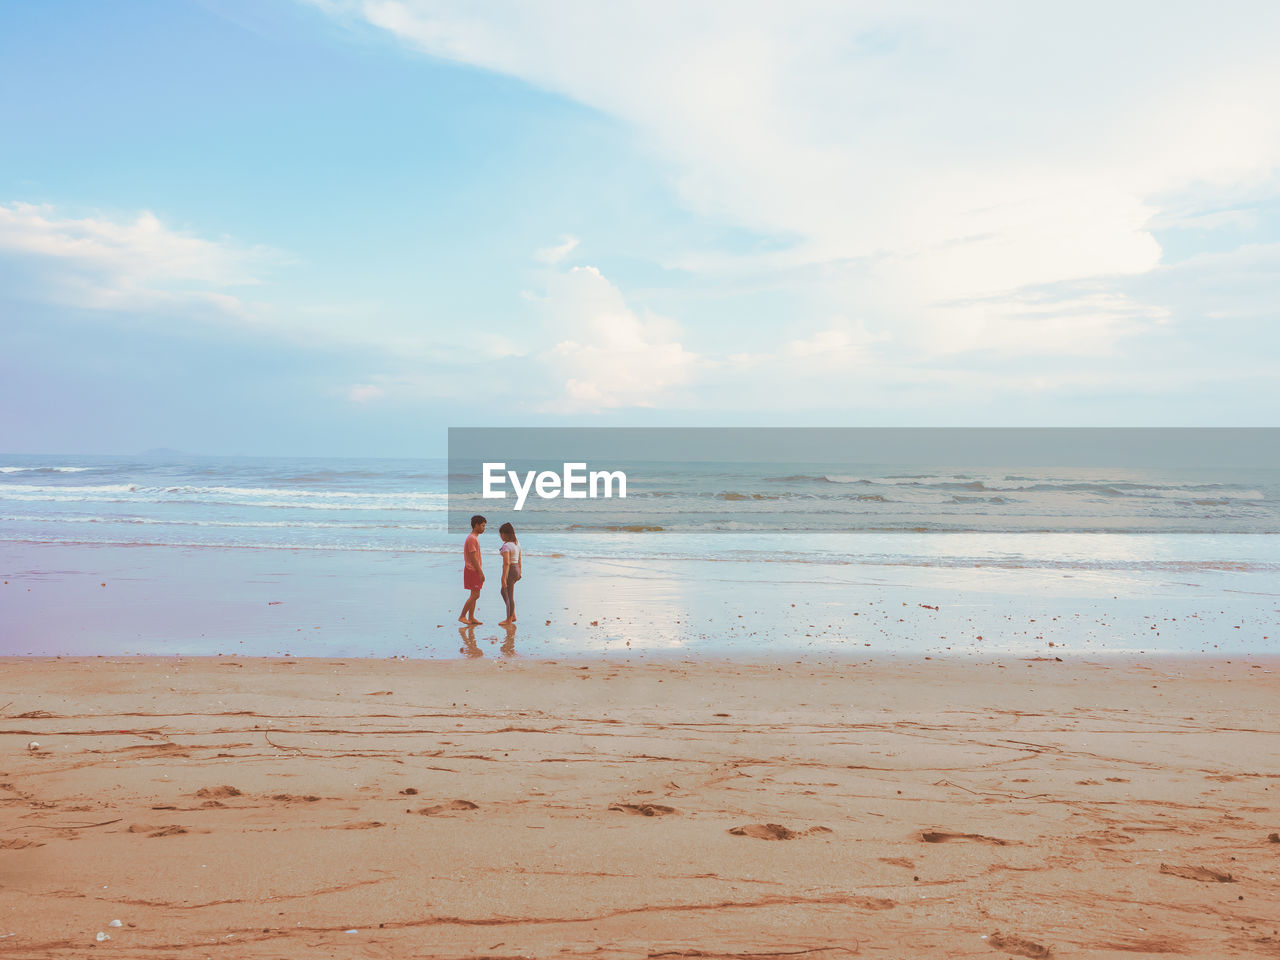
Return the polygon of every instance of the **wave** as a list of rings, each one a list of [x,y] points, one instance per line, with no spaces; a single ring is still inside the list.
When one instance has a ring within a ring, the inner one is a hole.
[[[601,552],[584,539],[583,550],[566,553],[564,545],[557,545],[554,553],[579,561],[656,561],[661,562],[789,564],[846,568],[871,567],[902,567],[921,568],[1156,573],[1186,575],[1200,573],[1280,574],[1280,562],[1273,560],[1173,559],[1136,559],[1096,557],[1064,558],[1055,557],[882,554],[864,554],[857,556],[832,556],[810,551],[734,550],[731,555],[703,553],[689,555],[667,549],[670,537],[626,541],[630,544],[648,544],[637,551]],[[447,555],[457,554],[457,544],[360,544],[319,542],[245,543],[213,543],[197,541],[162,541],[109,539],[0,537],[0,543],[97,547],[110,546],[133,548],[183,548],[213,550],[270,550]],[[598,532],[651,532],[661,528],[624,526],[592,528]]]
[[[405,491],[399,492],[313,490],[269,487],[235,487],[217,486],[203,487],[178,485],[160,488],[135,488],[145,491],[162,491],[169,493],[200,495],[231,495],[252,497],[265,496],[303,499],[321,497],[382,500],[402,499],[432,501],[442,501],[448,498],[447,493]]]
[[[277,550],[300,551],[450,554],[458,553],[455,545],[439,545],[417,546],[370,544],[285,542],[273,543],[260,542],[248,543],[212,543],[205,541],[165,541],[98,539],[0,537],[0,542],[33,545],[90,546],[113,546],[133,548],[182,548],[220,550]]]
[[[0,466],[0,474],[8,474],[25,472],[40,473],[74,473],[90,471],[99,468],[91,467],[63,466],[35,466],[31,467],[19,466]]]
[[[386,502],[372,504],[326,501],[280,501],[258,500],[249,501],[208,499],[163,499],[141,500],[136,498],[82,497],[65,497],[53,495],[20,495],[10,496],[0,493],[0,501],[7,500],[18,502],[47,502],[139,505],[143,503],[194,506],[238,507],[282,509],[344,511],[379,511],[436,513],[445,512],[450,508],[445,504],[413,504]]]
[[[23,502],[146,503],[170,503],[252,507],[336,510],[396,510],[437,512],[447,509],[448,493],[404,491],[396,492],[313,490],[287,488],[174,485],[170,486],[146,486],[135,484],[64,485],[55,486],[14,484],[0,486],[0,499]]]
[[[630,524],[614,525],[592,525],[575,523],[570,525],[565,529],[572,530],[586,530],[610,532],[630,532],[634,533],[653,532],[662,532],[664,527],[656,525]]]
[[[1039,481],[1009,486],[956,476],[952,479],[926,483],[918,482],[898,483],[889,478],[871,479],[853,476],[830,475],[823,479],[832,483],[908,487],[925,490],[1001,493],[1067,493],[1096,494],[1112,497],[1165,498],[1187,497],[1191,493],[1212,491],[1219,497],[1234,500],[1266,500],[1266,495],[1255,489],[1228,484],[1149,484],[1124,481]],[[1005,477],[1006,482],[1030,478]]]
[[[272,520],[252,521],[168,519],[132,516],[101,517],[97,516],[54,516],[9,515],[0,517],[0,521],[9,522],[115,524],[213,528],[324,529],[357,530],[394,530],[437,531],[445,529],[445,523],[428,524],[392,523],[381,524],[294,520]]]
[[[366,471],[316,471],[316,472],[269,478],[274,481],[284,483],[318,483],[348,479],[368,479],[381,477],[382,474]]]

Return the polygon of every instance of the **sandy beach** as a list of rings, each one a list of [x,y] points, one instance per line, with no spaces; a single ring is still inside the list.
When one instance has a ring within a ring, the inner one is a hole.
[[[213,658],[10,658],[0,663],[0,863],[0,955],[35,957],[279,957],[768,956],[997,957],[1275,956],[1280,953],[1280,831],[1276,658],[926,659],[617,662],[606,661]]]

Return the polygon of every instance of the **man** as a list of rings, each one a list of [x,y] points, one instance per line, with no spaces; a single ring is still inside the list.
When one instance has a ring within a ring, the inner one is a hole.
[[[482,569],[481,552],[477,536],[485,531],[486,519],[480,515],[476,515],[471,518],[471,533],[467,536],[464,546],[464,589],[470,591],[470,595],[463,608],[458,619],[462,624],[474,626],[483,623],[475,618],[475,608],[485,579]]]

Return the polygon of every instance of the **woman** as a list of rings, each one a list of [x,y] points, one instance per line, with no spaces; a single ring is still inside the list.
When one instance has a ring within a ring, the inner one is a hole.
[[[499,623],[504,626],[513,625],[516,621],[514,598],[514,585],[522,577],[521,550],[513,526],[509,521],[501,525],[499,532],[502,542],[500,553],[502,560],[501,586],[500,593],[506,605],[507,617]]]

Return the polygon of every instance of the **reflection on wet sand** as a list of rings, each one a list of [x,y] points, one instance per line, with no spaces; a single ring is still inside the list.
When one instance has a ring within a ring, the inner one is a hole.
[[[463,646],[459,648],[459,652],[469,659],[482,658],[484,654],[481,642],[476,640],[474,626],[459,626],[458,631]],[[505,635],[499,651],[507,658],[516,656],[515,641],[517,630],[516,624],[509,624],[504,627]],[[483,637],[481,641],[486,641],[491,645],[496,644],[499,638],[495,635],[488,637]]]
[[[459,635],[463,645],[458,651],[468,658],[479,658],[484,656],[483,652],[476,642],[475,635],[475,626],[465,625],[458,628]]]

